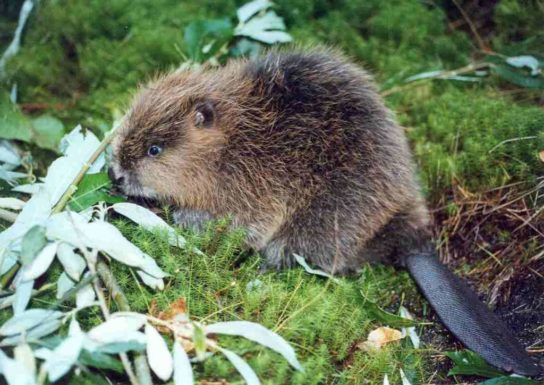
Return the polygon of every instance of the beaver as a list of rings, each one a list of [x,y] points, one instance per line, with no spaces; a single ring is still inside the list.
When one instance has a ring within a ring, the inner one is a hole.
[[[176,71],[158,78],[140,90],[114,138],[110,176],[126,195],[153,199],[176,206],[175,221],[182,226],[199,228],[209,219],[230,216],[233,226],[246,229],[246,245],[264,255],[266,269],[290,267],[295,263],[294,255],[301,255],[309,262],[333,274],[354,274],[364,262],[381,262],[406,266],[445,325],[463,342],[495,366],[521,374],[536,375],[538,368],[504,325],[478,299],[459,278],[455,277],[436,257],[431,238],[429,214],[419,186],[416,169],[404,131],[382,100],[369,74],[334,50],[314,49],[272,50],[257,58],[231,60],[225,66]]]

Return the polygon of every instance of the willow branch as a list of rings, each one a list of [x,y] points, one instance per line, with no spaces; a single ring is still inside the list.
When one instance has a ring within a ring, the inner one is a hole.
[[[107,264],[103,261],[99,260],[96,267],[97,273],[103,283],[108,290],[113,300],[116,304],[118,309],[121,311],[131,311],[128,299],[122,290]],[[136,352],[134,360],[134,365],[137,377],[140,385],[152,385],[152,380],[150,370],[145,353],[143,352]]]
[[[466,66],[457,69],[444,71],[441,72],[435,76],[431,77],[414,80],[402,85],[395,86],[389,89],[380,92],[381,96],[384,97],[408,89],[418,86],[428,81],[435,79],[447,79],[454,76],[457,76],[469,73],[485,68],[489,67],[493,64],[485,62],[479,62],[477,63],[472,63]]]
[[[92,165],[105,150],[112,140],[115,134],[116,126],[107,134],[94,152],[83,166],[70,185],[61,197],[52,212],[53,214],[61,212],[65,207],[73,195],[77,191],[77,187],[89,169]]]

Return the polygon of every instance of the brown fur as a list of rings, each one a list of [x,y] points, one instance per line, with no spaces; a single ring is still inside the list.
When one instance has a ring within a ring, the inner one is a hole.
[[[142,89],[129,112],[114,143],[113,169],[117,179],[123,178],[122,186],[129,195],[143,195],[173,204],[180,208],[177,218],[181,224],[198,226],[205,219],[230,215],[234,225],[247,228],[247,245],[265,254],[268,265],[274,267],[290,266],[293,262],[292,254],[300,254],[323,269],[340,273],[356,271],[364,261],[399,261],[404,253],[422,245],[428,236],[428,214],[416,180],[414,167],[404,133],[385,106],[368,75],[339,55],[326,50],[285,52],[272,51],[258,59],[232,61],[224,67],[172,73],[157,80]],[[211,106],[210,120],[203,126],[194,126],[199,111],[208,111],[204,106]],[[146,156],[146,152],[151,144],[161,145],[164,151],[157,157]]]

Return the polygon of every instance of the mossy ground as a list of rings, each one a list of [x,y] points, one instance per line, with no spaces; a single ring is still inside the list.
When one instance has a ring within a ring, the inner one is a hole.
[[[186,298],[192,318],[208,321],[242,319],[253,320],[277,331],[294,345],[307,371],[295,374],[277,355],[250,343],[224,338],[223,342],[248,359],[264,383],[335,384],[380,383],[387,372],[392,383],[400,383],[398,367],[403,369],[414,383],[445,382],[445,368],[435,374],[438,339],[431,339],[434,344],[414,352],[408,340],[393,344],[376,353],[365,353],[355,347],[371,329],[381,325],[364,310],[362,294],[393,311],[403,301],[420,316],[426,315],[426,308],[407,274],[384,266],[365,267],[360,276],[342,279],[339,286],[304,273],[302,269],[258,275],[259,257],[240,253],[240,235],[209,232],[203,237],[189,237],[209,254],[204,258],[171,248],[160,238],[120,221],[124,233],[155,258],[172,275],[164,291],[157,294],[137,285],[128,269],[115,270],[135,310],[145,311],[154,298],[160,310],[179,297]],[[437,219],[437,235],[441,243],[441,255],[461,273],[479,279],[486,292],[495,287],[494,277],[515,265],[514,277],[521,276],[539,283],[544,270],[541,258],[525,264],[541,250],[542,212],[524,226],[511,213],[500,209],[498,217],[473,209],[476,201],[486,201],[498,208],[536,185],[544,172],[544,164],[537,155],[544,147],[544,115],[541,93],[516,88],[492,78],[477,84],[439,80],[404,88],[385,99],[407,131],[420,169],[422,183]],[[186,0],[142,0],[95,0],[83,2],[62,0],[42,2],[30,20],[21,51],[8,65],[9,80],[18,84],[20,106],[29,113],[49,112],[62,119],[67,127],[80,123],[98,133],[110,128],[113,114],[123,109],[136,85],[156,73],[174,68],[184,60],[183,28],[194,19],[233,16],[241,1],[223,0],[190,1]],[[383,89],[390,89],[410,75],[433,70],[459,68],[481,55],[470,34],[454,28],[445,10],[453,8],[451,2],[355,0],[328,1],[277,0],[277,12],[284,17],[295,42],[302,44],[327,44],[340,48],[370,71]],[[541,4],[537,1],[502,0],[490,14],[492,29],[484,38],[492,48],[509,55],[542,53]],[[217,356],[196,367],[200,378],[237,378],[225,359]],[[7,43],[18,6],[0,1],[10,21],[0,28],[0,44]],[[505,206],[530,217],[543,203],[529,194],[522,207]],[[508,196],[487,191],[518,182]],[[256,278],[264,282],[259,290],[247,291],[246,285]],[[491,227],[485,229],[478,219],[487,221]]]

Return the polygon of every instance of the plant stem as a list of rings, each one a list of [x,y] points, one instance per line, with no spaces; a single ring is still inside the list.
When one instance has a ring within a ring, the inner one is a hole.
[[[99,260],[96,267],[97,273],[100,278],[110,293],[119,310],[122,311],[131,311],[128,299],[117,282],[107,264],[103,261]],[[144,352],[135,352],[134,365],[140,385],[152,385],[152,380],[147,358]]]
[[[102,153],[111,142],[115,134],[117,127],[114,127],[104,138],[98,147],[83,166],[72,182],[72,183],[64,193],[59,200],[54,208],[52,212],[53,214],[61,212],[65,207],[73,195],[77,191],[77,187],[89,169]]]
[[[382,97],[388,96],[395,93],[418,86],[427,81],[434,79],[446,79],[453,76],[456,76],[476,71],[480,69],[486,68],[491,66],[491,63],[483,62],[478,62],[476,63],[472,63],[466,66],[453,70],[443,71],[439,74],[435,76],[411,81],[405,84],[399,85],[383,91],[380,93]]]

